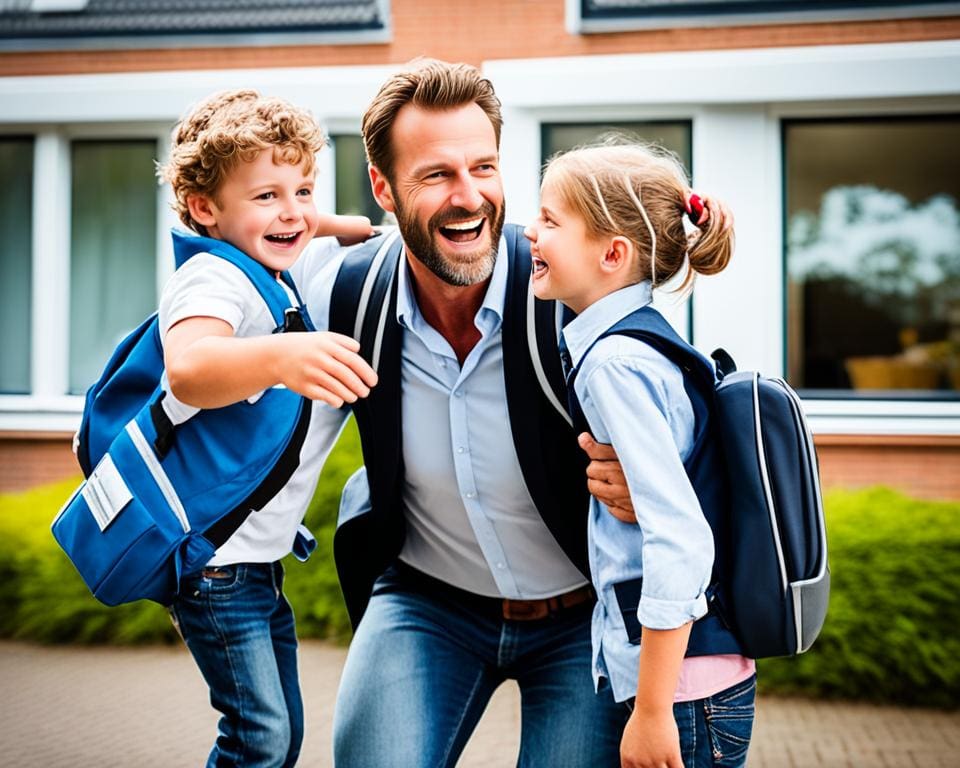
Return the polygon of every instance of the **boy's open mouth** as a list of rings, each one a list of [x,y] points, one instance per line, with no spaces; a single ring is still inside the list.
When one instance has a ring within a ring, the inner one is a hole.
[[[446,239],[455,243],[465,243],[477,240],[480,236],[486,221],[485,216],[467,221],[451,223],[438,227],[440,234]]]
[[[549,268],[549,265],[539,257],[533,256],[532,259],[533,276],[537,277],[541,276],[547,272]]]
[[[265,235],[265,239],[272,244],[283,246],[291,246],[296,244],[302,232],[292,232],[294,233],[272,234]]]

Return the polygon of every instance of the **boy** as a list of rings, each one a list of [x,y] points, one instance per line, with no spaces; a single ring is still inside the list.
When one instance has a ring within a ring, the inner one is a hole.
[[[297,761],[303,733],[303,716],[297,668],[294,616],[282,592],[281,558],[290,552],[325,458],[335,442],[342,420],[335,410],[316,403],[301,454],[301,462],[288,482],[267,505],[251,514],[200,572],[184,577],[170,613],[210,688],[212,705],[222,713],[218,735],[207,766],[291,766]],[[254,91],[240,90],[214,95],[196,107],[174,130],[170,160],[158,173],[172,185],[181,221],[200,235],[226,241],[278,276],[292,265],[320,228],[350,223],[333,216],[322,222],[313,202],[314,156],[324,143],[320,128],[309,114],[280,99],[262,97]],[[368,393],[377,376],[356,353],[358,346],[351,338],[329,333],[274,333],[274,321],[255,288],[239,269],[219,257],[198,252],[179,268],[163,290],[159,311],[166,370],[172,396],[191,407],[216,408],[247,399],[277,384],[336,408]]]

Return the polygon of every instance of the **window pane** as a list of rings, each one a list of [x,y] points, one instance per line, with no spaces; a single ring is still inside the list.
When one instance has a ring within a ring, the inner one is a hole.
[[[99,374],[113,349],[122,338],[156,308],[157,183],[154,174],[154,161],[157,155],[156,143],[152,141],[77,141],[72,146],[71,248],[70,347],[69,390],[74,393],[83,392]]]
[[[357,135],[340,135],[331,137],[335,158],[336,213],[348,215],[365,215],[375,224],[381,223],[385,214],[374,199],[370,185],[364,148],[362,138]]]
[[[0,393],[27,393],[30,387],[31,290],[33,162],[33,140],[27,137],[15,138],[0,138],[0,242],[4,243],[0,266]]]
[[[793,386],[825,390],[856,390],[871,394],[933,393],[948,397],[960,390],[960,175],[960,116],[948,117],[789,122],[784,125],[788,373]]]
[[[615,133],[645,141],[654,142],[677,154],[686,168],[691,171],[691,124],[687,121],[662,122],[658,121],[641,122],[548,124],[542,124],[542,160],[545,161],[557,152],[569,150],[579,145],[590,143],[609,133]]]

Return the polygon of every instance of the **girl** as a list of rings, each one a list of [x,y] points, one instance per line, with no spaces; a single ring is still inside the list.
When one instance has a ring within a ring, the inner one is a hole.
[[[540,216],[524,231],[532,244],[534,293],[541,299],[557,299],[579,315],[563,330],[561,345],[565,365],[573,366],[575,396],[597,441],[612,443],[622,463],[637,517],[627,523],[612,516],[601,503],[592,498],[588,527],[592,578],[598,597],[593,619],[593,673],[598,692],[624,703],[625,727],[621,742],[622,766],[743,766],[752,728],[755,691],[755,663],[737,654],[737,642],[721,628],[718,642],[699,643],[685,659],[693,623],[708,614],[708,595],[714,558],[714,537],[684,466],[696,447],[694,410],[680,368],[643,340],[624,335],[604,335],[612,326],[651,302],[652,289],[678,275],[685,289],[696,273],[714,274],[724,269],[732,253],[733,235],[722,214],[710,216],[698,196],[690,194],[683,169],[675,157],[660,149],[629,144],[585,147],[557,157],[547,167],[542,184]],[[683,222],[688,213],[698,229],[688,237]]]

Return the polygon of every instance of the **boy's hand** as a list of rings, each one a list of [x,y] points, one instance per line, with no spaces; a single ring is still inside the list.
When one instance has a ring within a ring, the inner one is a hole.
[[[589,433],[585,432],[579,435],[578,440],[580,446],[591,460],[586,470],[589,492],[599,501],[607,506],[610,513],[621,522],[636,523],[636,518],[630,494],[622,468],[616,453],[610,445],[597,443]]]
[[[369,218],[365,216],[354,216],[331,214],[321,214],[314,237],[336,236],[341,246],[349,246],[363,242],[378,233],[372,226]]]
[[[377,374],[358,353],[360,344],[351,337],[331,332],[309,332],[276,335],[272,337],[280,347],[276,365],[276,374],[279,381],[288,388],[308,398],[322,401],[336,408],[368,395],[371,387],[377,383]]]
[[[623,768],[684,768],[680,749],[678,729],[671,708],[667,708],[655,714],[641,714],[637,709],[632,713],[625,727],[620,747],[621,764]]]

